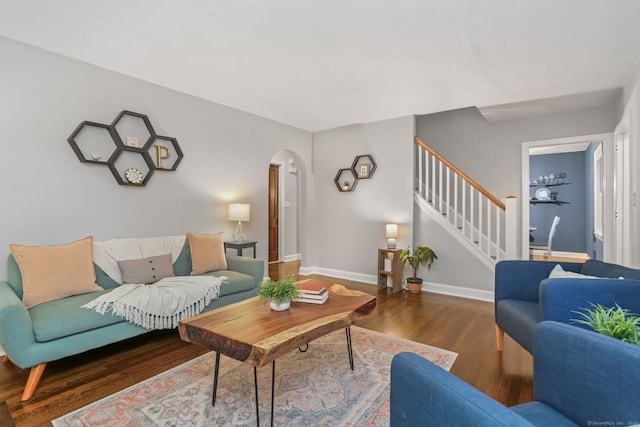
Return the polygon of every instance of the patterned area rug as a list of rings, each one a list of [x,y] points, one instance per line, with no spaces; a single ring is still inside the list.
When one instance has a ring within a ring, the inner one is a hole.
[[[456,353],[352,326],[351,331],[355,371],[350,370],[345,331],[337,331],[311,342],[307,352],[294,351],[276,360],[276,373],[274,425],[281,426],[389,426],[389,387],[391,358],[401,351],[413,351],[449,371],[457,357]],[[54,427],[83,426],[123,427],[129,426],[256,426],[253,367],[223,356],[221,360],[216,405],[212,408],[211,403],[215,353],[211,352],[53,421]],[[260,423],[266,425],[270,422],[271,365],[258,369]]]

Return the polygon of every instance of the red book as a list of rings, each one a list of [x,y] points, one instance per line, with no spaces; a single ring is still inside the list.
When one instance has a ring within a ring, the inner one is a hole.
[[[301,292],[308,294],[321,294],[326,289],[324,284],[325,283],[321,281],[316,279],[304,279],[295,283],[301,288]]]

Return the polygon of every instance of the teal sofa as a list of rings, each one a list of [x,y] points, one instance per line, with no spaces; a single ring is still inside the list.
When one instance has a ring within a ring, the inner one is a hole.
[[[149,332],[148,330],[130,323],[120,317],[109,314],[102,315],[80,307],[119,286],[95,264],[96,283],[105,290],[65,298],[48,302],[26,309],[22,301],[23,288],[20,270],[13,256],[9,255],[7,266],[7,282],[0,282],[0,345],[6,353],[5,361],[9,360],[21,368],[32,368],[22,398],[23,402],[31,398],[44,371],[47,363]],[[219,298],[212,301],[205,311],[207,311],[255,296],[259,285],[263,278],[264,268],[264,261],[243,257],[227,256],[227,269],[206,273],[208,275],[225,276],[229,279],[221,286]],[[187,240],[174,264],[175,276],[189,276],[192,269],[189,241]]]

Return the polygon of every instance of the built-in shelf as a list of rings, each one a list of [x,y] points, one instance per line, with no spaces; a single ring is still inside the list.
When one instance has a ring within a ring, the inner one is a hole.
[[[548,200],[550,201],[543,200],[531,199],[530,202],[530,204],[554,204],[558,205],[565,204],[570,204],[570,202],[555,200]]]

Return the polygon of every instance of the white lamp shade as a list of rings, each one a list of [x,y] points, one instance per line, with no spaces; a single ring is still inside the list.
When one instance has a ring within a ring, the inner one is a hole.
[[[228,220],[233,221],[250,221],[250,204],[242,204],[238,203],[236,204],[230,204],[228,207]]]
[[[389,238],[397,238],[398,236],[398,225],[396,224],[386,224],[386,237]]]

